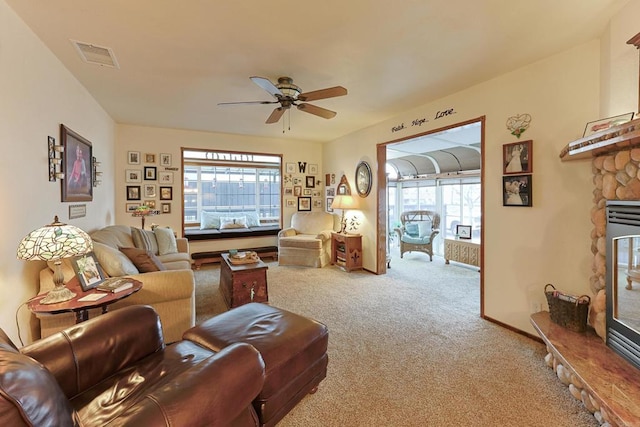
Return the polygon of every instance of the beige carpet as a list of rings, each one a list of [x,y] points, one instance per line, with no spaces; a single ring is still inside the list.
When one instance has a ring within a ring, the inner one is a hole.
[[[268,278],[269,298],[272,305],[314,318],[326,324],[330,330],[328,374],[316,394],[307,396],[278,426],[552,426],[556,427],[599,426],[594,418],[569,393],[542,360],[546,352],[543,345],[479,318],[479,275],[476,270],[458,265],[447,265],[437,256],[431,264],[425,254],[412,253],[401,259],[395,256],[387,276],[379,276],[366,272],[347,273],[331,266],[319,269],[278,266],[276,262],[269,262]],[[219,268],[209,265],[197,273],[197,322],[226,310],[218,288]]]

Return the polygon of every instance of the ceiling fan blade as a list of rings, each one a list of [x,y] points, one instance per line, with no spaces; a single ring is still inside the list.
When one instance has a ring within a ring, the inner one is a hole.
[[[219,103],[216,105],[223,106],[231,105],[252,104],[274,104],[279,102],[277,101],[248,101],[244,102],[225,102]]]
[[[287,108],[281,107],[277,107],[279,108],[274,109],[270,116],[268,118],[265,123],[270,124],[278,122],[281,117],[284,113],[286,109]]]
[[[301,101],[312,101],[322,99],[347,95],[347,89],[341,86],[337,86],[329,88],[303,93],[298,95],[297,99]]]
[[[276,94],[277,95],[283,96],[282,92],[269,80],[265,78],[256,76],[253,76],[249,78],[257,85],[269,93],[273,96],[277,98]]]
[[[337,113],[333,111],[320,107],[310,104],[302,103],[304,104],[297,105],[297,108],[302,111],[327,119],[330,119],[336,116]]]

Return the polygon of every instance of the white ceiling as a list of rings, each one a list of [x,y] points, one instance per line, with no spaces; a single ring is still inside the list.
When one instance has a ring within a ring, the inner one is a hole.
[[[628,0],[395,0],[328,0],[313,2],[295,0],[245,1],[165,0],[5,0],[118,123],[277,137],[283,137],[283,121],[290,116],[290,128],[284,138],[328,141],[380,122],[398,114],[599,36],[612,15]],[[304,92],[340,85],[349,89],[347,96],[311,102],[339,113],[330,121],[294,109],[277,124],[264,124],[274,105],[217,106],[218,102],[272,100],[271,96],[250,81],[249,76],[263,76],[275,82],[279,76],[290,76]],[[70,39],[112,49],[121,68],[117,69],[83,63]]]

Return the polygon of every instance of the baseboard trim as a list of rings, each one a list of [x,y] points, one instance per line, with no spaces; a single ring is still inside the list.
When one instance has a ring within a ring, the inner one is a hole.
[[[482,318],[497,325],[514,332],[524,336],[540,343],[545,344],[541,337],[529,333],[497,320],[483,314]]]

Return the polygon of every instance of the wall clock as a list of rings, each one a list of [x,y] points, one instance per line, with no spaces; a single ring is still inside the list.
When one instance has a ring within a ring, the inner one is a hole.
[[[355,177],[356,190],[359,196],[363,197],[367,197],[369,195],[372,185],[372,174],[371,169],[369,165],[366,161],[361,161],[356,168]]]

